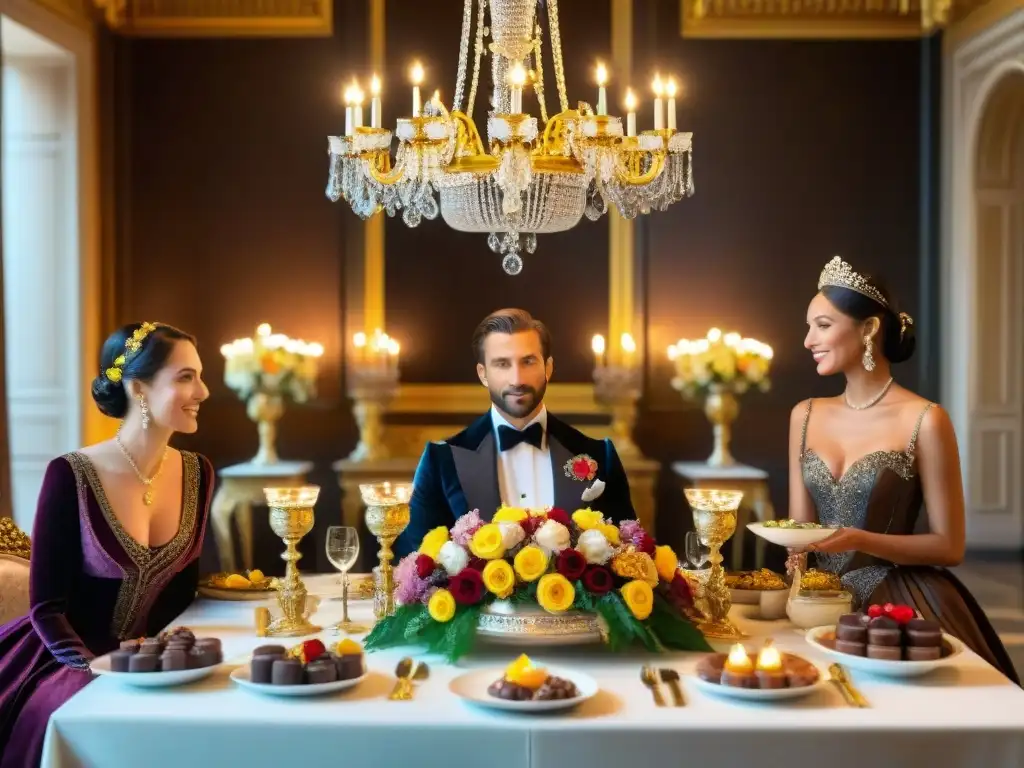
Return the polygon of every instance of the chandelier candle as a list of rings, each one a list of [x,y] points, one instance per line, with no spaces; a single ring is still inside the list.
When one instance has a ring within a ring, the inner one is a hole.
[[[381,129],[381,99],[380,95],[381,89],[381,80],[375,73],[372,77],[370,86],[371,96],[371,128],[377,129]]]
[[[606,84],[608,77],[607,70],[603,63],[598,62],[596,69],[596,79],[598,87],[597,116],[607,116],[607,105]]]
[[[677,87],[674,78],[669,77],[666,85],[667,105],[667,119],[668,123],[667,127],[669,131],[676,131],[676,108],[675,99]]]
[[[652,85],[652,89],[655,95],[654,104],[654,131],[660,131],[664,129],[664,113],[663,108],[664,104],[663,100],[664,88],[660,75],[656,74]]]
[[[636,115],[635,111],[637,106],[637,101],[636,97],[631,89],[627,89],[624,102],[627,110],[627,137],[636,137]]]
[[[510,70],[509,77],[511,88],[511,103],[510,114],[522,114],[522,93],[526,78],[525,70],[521,64],[517,63]]]
[[[356,129],[362,127],[363,121],[362,102],[365,95],[357,83],[353,83],[352,89],[353,107],[353,122]]]
[[[353,98],[351,86],[347,86],[344,91],[345,115],[345,137],[351,137],[354,132],[354,121]]]
[[[424,70],[422,66],[419,62],[415,62],[410,69],[410,79],[413,85],[412,94],[412,113],[413,117],[420,117],[422,112],[421,105],[420,86],[424,78]]]

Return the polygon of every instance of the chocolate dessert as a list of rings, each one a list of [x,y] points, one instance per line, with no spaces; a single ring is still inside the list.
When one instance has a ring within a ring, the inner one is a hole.
[[[533,696],[534,700],[561,700],[574,698],[580,695],[578,690],[574,683],[568,680],[559,677],[551,676],[545,682],[536,692]]]
[[[836,629],[836,638],[845,642],[867,644],[868,629],[867,624],[870,618],[860,613],[851,613],[841,616]]]
[[[803,687],[815,684],[819,678],[820,674],[816,666],[807,660],[789,653],[784,652],[780,654],[782,667],[780,672],[752,669],[749,675],[732,673],[725,667],[729,654],[721,653],[708,654],[699,660],[696,669],[698,676],[704,681],[717,684],[756,689],[787,688]]]
[[[352,640],[344,640],[337,645],[338,654],[327,650],[320,640],[307,640],[289,649],[279,645],[267,645],[256,648],[250,663],[250,680],[254,683],[266,685],[319,685],[358,678],[364,674],[362,646]],[[202,640],[196,640],[196,651],[221,653],[219,648],[208,647]]]
[[[507,700],[520,701],[528,701],[533,699],[533,691],[527,687],[508,681],[504,677],[492,683],[488,688],[488,694],[496,698]]]
[[[272,667],[272,678],[271,683],[274,685],[301,685],[304,681],[304,669],[301,661],[295,659],[283,658],[274,660]]]
[[[920,647],[941,647],[942,642],[941,629],[938,622],[924,619],[914,619],[907,623],[906,630],[907,642],[909,646]]]
[[[941,627],[936,621],[915,618],[916,613],[911,606],[887,604],[870,606],[866,614],[848,614],[842,617],[835,630],[835,649],[841,652],[887,661],[931,661],[941,658],[944,653]],[[866,623],[866,641],[855,641],[857,622]]]
[[[867,629],[867,638],[868,646],[900,647],[902,636],[900,625],[895,620],[885,616],[880,616],[870,620]]]
[[[334,682],[338,677],[338,670],[332,659],[329,658],[325,659],[320,659],[310,662],[306,667],[305,671],[307,680],[309,684],[320,684]]]
[[[275,661],[284,658],[284,652],[279,654],[275,653],[265,653],[258,655],[254,655],[250,667],[250,678],[253,683],[266,684],[272,684],[272,668]]]
[[[119,649],[110,653],[111,671],[125,673],[182,671],[182,670],[215,666],[223,661],[220,640],[215,638],[196,638],[193,632],[185,627],[179,627],[151,638],[138,638],[122,641]]]
[[[940,646],[906,646],[905,651],[907,661],[931,661],[941,658],[942,650]]]
[[[696,670],[699,677],[707,682],[720,683],[727,655],[720,653],[715,654],[710,654],[700,659],[698,662]]]

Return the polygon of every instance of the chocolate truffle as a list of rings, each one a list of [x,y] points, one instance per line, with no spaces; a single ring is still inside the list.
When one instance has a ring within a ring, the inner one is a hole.
[[[898,661],[902,659],[902,648],[898,645],[885,645],[867,644],[867,657],[881,660]]]
[[[707,682],[720,683],[727,655],[723,653],[716,653],[705,656],[698,661],[696,670],[699,677]]]
[[[533,693],[530,689],[502,678],[496,681],[489,686],[488,691],[489,695],[500,699],[518,701],[527,701],[533,699]]]
[[[303,683],[304,671],[301,662],[296,659],[275,659],[272,666],[272,677],[271,681],[273,685],[299,685]]]
[[[892,619],[884,616],[873,618],[869,623],[867,632],[868,634],[868,644],[878,646],[890,646],[899,647],[901,640],[901,633],[899,624]]]
[[[533,697],[537,701],[546,700],[562,700],[575,698],[579,696],[579,692],[575,685],[570,681],[559,677],[552,676],[547,679],[535,693]]]
[[[179,671],[188,669],[188,652],[183,649],[173,649],[169,648],[160,656],[161,671]]]
[[[281,645],[264,645],[256,648],[253,652],[253,657],[265,655],[278,656],[283,656],[287,653],[287,649]]]
[[[782,656],[783,668],[786,674],[789,687],[802,687],[811,685],[817,682],[819,678],[819,672],[816,666],[802,657],[798,657],[784,652]]]
[[[163,652],[164,648],[163,643],[159,640],[155,638],[147,638],[140,644],[139,653],[148,654],[159,656]]]
[[[195,639],[194,633],[186,627],[176,627],[167,632],[159,634],[157,638],[161,640],[166,644],[176,641],[180,641],[185,643],[190,646],[194,643]]]
[[[251,680],[253,683],[268,684],[272,684],[272,668],[275,661],[284,657],[272,654],[262,654],[264,655],[254,656],[251,662],[250,669]]]
[[[362,676],[364,670],[362,653],[356,654],[334,655],[334,662],[337,668],[339,680],[345,680],[354,679]]]
[[[158,670],[160,662],[160,656],[154,653],[140,653],[133,654],[129,662],[129,671],[134,673],[139,672],[154,672]]]
[[[137,652],[141,646],[142,640],[138,638],[132,638],[134,639],[124,640],[120,642],[119,649],[133,652]]]
[[[941,647],[942,641],[942,637],[940,625],[935,621],[920,619],[914,619],[907,623],[906,630],[907,641],[909,646],[926,647]]]
[[[917,646],[911,645],[906,648],[907,661],[927,661],[936,660],[941,657],[941,648],[938,646]]]
[[[130,659],[136,655],[133,651],[122,649],[111,652],[110,659],[111,670],[114,672],[126,672],[130,671]]]
[[[309,663],[306,667],[306,678],[309,684],[323,684],[333,682],[337,680],[337,667],[331,659],[324,660],[316,660]]]
[[[845,653],[858,656],[866,656],[866,643],[837,639],[835,645],[836,650]]]
[[[862,614],[850,613],[842,616],[836,628],[836,639],[851,642],[866,643],[867,639],[867,622],[868,618]]]

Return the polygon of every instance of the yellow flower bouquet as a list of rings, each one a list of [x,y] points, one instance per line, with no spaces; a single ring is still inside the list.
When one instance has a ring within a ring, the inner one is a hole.
[[[579,509],[571,515],[558,508],[539,510],[503,507],[486,523],[475,509],[459,518],[453,528],[437,527],[425,535],[418,550],[401,559],[395,570],[397,608],[394,614],[377,623],[364,644],[368,650],[420,643],[454,661],[472,649],[481,611],[496,601],[534,605],[553,615],[573,611],[597,613],[603,621],[605,642],[615,651],[639,641],[649,650],[712,650],[691,620],[693,602],[688,583],[679,570],[677,558],[670,546],[659,546],[635,519],[615,525],[594,509]]]
[[[753,388],[767,392],[770,388],[769,372],[773,355],[771,347],[755,339],[743,338],[737,333],[722,333],[718,328],[712,328],[704,339],[694,341],[682,339],[668,349],[669,358],[674,363],[675,373],[671,383],[674,388],[688,398],[697,399],[714,390],[727,390],[739,395]]]
[[[319,358],[323,355],[323,346],[289,338],[283,334],[273,333],[268,323],[258,327],[254,338],[239,339],[222,346],[221,351],[225,359],[224,380],[228,387],[235,391],[243,402],[248,402],[253,395],[260,394],[290,400],[296,403],[304,403],[315,397]]]

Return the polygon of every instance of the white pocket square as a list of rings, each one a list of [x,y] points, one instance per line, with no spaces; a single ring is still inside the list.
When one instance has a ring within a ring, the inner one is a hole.
[[[601,496],[605,488],[605,483],[597,478],[592,485],[584,490],[581,495],[581,500],[585,502],[590,502]]]

